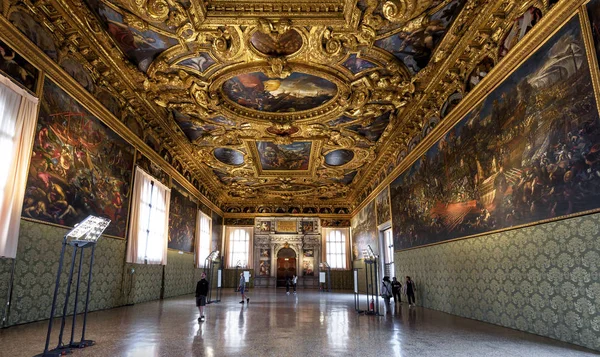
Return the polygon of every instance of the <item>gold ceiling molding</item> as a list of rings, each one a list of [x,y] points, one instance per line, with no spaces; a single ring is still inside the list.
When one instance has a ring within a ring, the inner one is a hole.
[[[402,163],[431,136],[430,130],[456,116],[460,106],[442,119],[442,104],[454,91],[465,96],[465,79],[482,59],[489,57],[497,63],[497,45],[524,5],[508,1],[461,0],[427,1],[403,0],[336,0],[317,3],[278,1],[249,1],[101,0],[92,3],[52,0],[34,3],[26,0],[24,9],[55,34],[59,60],[69,57],[85,66],[95,83],[118,101],[122,115],[114,120],[122,124],[133,117],[143,129],[139,140],[149,152],[145,140],[150,138],[173,156],[168,162],[200,184],[199,190],[225,211],[293,210],[352,210],[384,182],[389,182]],[[412,47],[423,46],[429,57],[421,63],[404,56]],[[540,4],[545,12],[548,4],[539,0],[527,4]]]

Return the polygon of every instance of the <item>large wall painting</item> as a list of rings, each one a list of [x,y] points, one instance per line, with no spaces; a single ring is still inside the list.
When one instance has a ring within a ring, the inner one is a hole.
[[[223,250],[221,244],[222,240],[223,224],[223,218],[217,212],[212,212],[212,250],[219,250],[223,256]]]
[[[241,74],[226,81],[223,85],[223,90],[227,97],[236,103],[244,107],[267,112],[294,112],[312,109],[329,102],[337,93],[337,88],[335,84],[326,79],[312,75],[298,72],[294,72],[284,79],[276,78],[270,78],[262,72],[252,72],[254,73]]]
[[[261,141],[257,141],[256,145],[261,164],[263,170],[308,170],[309,165],[312,142],[295,142],[291,144],[276,144],[271,142]]]
[[[134,148],[108,128],[65,92],[50,80],[45,80],[44,87],[24,202],[22,216],[66,226],[74,226],[89,215],[96,215],[109,218],[111,222],[106,230],[106,234],[124,238],[128,213],[131,179],[134,156]]]
[[[375,203],[372,199],[360,212],[353,217],[351,221],[352,237],[353,244],[352,245],[353,260],[364,259],[363,250],[371,248],[376,255],[378,251],[378,234],[376,220]]]
[[[455,0],[450,2],[444,7],[429,17],[427,21],[422,21],[421,25],[410,31],[402,31],[380,39],[375,42],[375,46],[385,50],[391,53],[404,63],[411,73],[415,74],[425,67],[429,62],[436,47],[442,40],[451,24],[459,13],[466,1],[462,0]]]
[[[35,92],[39,71],[34,66],[3,42],[0,40],[0,72],[7,75],[33,92]]]
[[[387,222],[391,219],[390,204],[390,198],[387,188],[378,194],[375,200],[376,209],[377,217],[377,226]]]
[[[428,151],[390,185],[392,201],[394,244],[397,249],[404,249],[526,224],[600,208],[600,123],[577,15],[566,24]]]
[[[171,198],[169,212],[169,229],[168,248],[181,251],[189,252],[193,252],[196,221],[196,216],[198,208],[197,204],[189,193],[174,180],[171,192]]]

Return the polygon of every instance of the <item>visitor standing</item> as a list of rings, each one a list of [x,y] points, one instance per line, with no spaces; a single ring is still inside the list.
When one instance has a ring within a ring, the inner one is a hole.
[[[404,291],[407,296],[409,307],[414,306],[415,306],[415,298],[416,286],[415,282],[411,280],[410,276],[406,276],[406,280],[405,284],[403,288]]]
[[[297,280],[298,279],[297,275],[294,274],[292,279],[293,293],[296,294]]]
[[[390,303],[390,299],[392,295],[392,286],[390,282],[389,276],[384,276],[381,287],[381,295],[385,301],[386,305]]]
[[[393,277],[391,282],[392,288],[392,292],[395,304],[397,303],[401,303],[401,292],[402,284],[398,281],[396,277]]]
[[[199,311],[199,315],[198,322],[202,322],[205,321],[204,311],[206,304],[206,299],[208,294],[209,288],[209,283],[206,277],[206,273],[202,271],[201,275],[201,279],[197,283],[195,296],[196,298],[196,305]]]
[[[249,299],[245,294],[245,286],[246,282],[244,274],[244,272],[243,271],[240,275],[239,290],[241,294],[242,298],[242,299],[240,302],[242,305],[244,302],[245,299],[247,304],[248,302],[249,304]]]

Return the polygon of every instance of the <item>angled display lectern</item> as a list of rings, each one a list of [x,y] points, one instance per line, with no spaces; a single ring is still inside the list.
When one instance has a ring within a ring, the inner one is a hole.
[[[94,344],[94,341],[85,339],[85,334],[92,276],[95,248],[100,237],[109,224],[111,220],[101,217],[89,216],[77,225],[65,235],[63,240],[52,303],[44,352],[35,356],[48,357],[59,356],[71,353],[71,349],[88,347]],[[73,251],[64,301],[60,332],[57,347],[49,351],[49,346],[59,290],[65,252],[67,246],[73,247]],[[74,341],[78,301],[83,263],[84,249],[91,248],[89,271],[82,330],[81,340]],[[72,320],[70,341],[66,345],[63,341],[63,336],[68,309],[70,295],[76,258],[79,252],[79,265],[75,290],[74,307]]]

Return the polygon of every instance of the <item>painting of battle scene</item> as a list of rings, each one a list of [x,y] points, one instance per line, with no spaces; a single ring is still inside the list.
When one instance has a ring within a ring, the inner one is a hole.
[[[378,195],[375,200],[376,209],[377,215],[377,224],[379,225],[388,221],[391,219],[390,214],[390,202],[389,193],[386,187],[382,192],[381,191]]]
[[[39,71],[31,64],[6,44],[0,40],[0,72],[15,80],[17,82],[21,84],[26,88],[33,92],[35,92]]]
[[[221,240],[223,229],[223,217],[216,212],[212,212],[212,250],[219,250],[222,254],[223,250],[221,244]]]
[[[326,79],[308,74],[298,72],[294,72],[285,79],[275,78],[270,78],[262,72],[255,72],[246,74],[241,74],[226,81],[222,88],[227,97],[239,105],[256,110],[268,112],[294,112],[312,109],[328,102],[337,94],[337,88],[335,84]]]
[[[441,41],[452,23],[459,13],[466,1],[464,0],[455,0],[450,2],[441,9],[430,16],[428,21],[423,21],[422,25],[411,31],[401,31],[375,41],[374,45],[391,53],[404,63],[408,69],[412,74],[416,74],[428,64],[436,47]]]
[[[108,33],[127,57],[137,65],[139,69],[145,72],[156,56],[165,50],[177,44],[177,40],[150,30],[140,31],[128,25],[125,21],[123,15],[116,11],[110,6],[99,0],[88,0],[87,2],[91,9],[98,14]]]
[[[393,219],[394,244],[397,249],[404,249],[460,237],[483,233],[600,208],[600,124],[578,18],[574,17],[479,104],[405,172],[390,185]]]
[[[134,150],[131,146],[92,115],[71,97],[50,80],[45,80],[32,156],[29,171],[22,216],[70,227],[80,222],[89,215],[94,215],[108,218],[112,221],[104,233],[124,238],[128,213],[131,179],[134,156]]]
[[[168,248],[181,251],[189,252],[193,252],[195,231],[196,224],[197,204],[191,197],[189,193],[174,180],[171,191],[170,207],[169,210],[169,229]]]
[[[352,245],[353,260],[363,259],[363,250],[368,249],[369,245],[374,252],[378,252],[378,234],[376,220],[375,203],[372,199],[359,213],[352,218],[351,223],[353,246]]]
[[[295,142],[291,144],[276,144],[271,142],[257,141],[256,144],[258,153],[263,170],[308,170],[309,165],[312,142]]]
[[[136,152],[136,164],[147,173],[157,179],[166,186],[169,187],[169,183],[170,177],[166,172],[162,170],[160,166],[156,165],[140,152]]]

